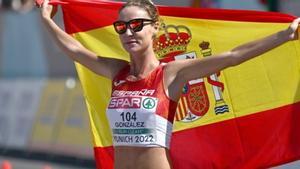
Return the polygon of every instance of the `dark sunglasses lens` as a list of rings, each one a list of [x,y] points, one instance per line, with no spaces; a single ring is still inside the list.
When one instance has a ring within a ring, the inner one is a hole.
[[[143,20],[139,19],[134,20],[130,21],[129,25],[131,29],[135,32],[141,31],[143,27]]]
[[[122,34],[126,32],[127,27],[125,22],[115,22],[114,25],[115,30],[118,34]]]

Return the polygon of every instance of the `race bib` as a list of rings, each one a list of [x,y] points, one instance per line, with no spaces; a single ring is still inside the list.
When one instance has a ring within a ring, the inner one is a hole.
[[[107,111],[107,115],[109,120],[113,135],[113,141],[115,146],[122,145],[142,145],[155,144],[157,139],[156,138],[156,114],[155,114],[157,106],[158,100],[157,98],[142,96],[133,96],[129,97],[112,97],[108,106]]]

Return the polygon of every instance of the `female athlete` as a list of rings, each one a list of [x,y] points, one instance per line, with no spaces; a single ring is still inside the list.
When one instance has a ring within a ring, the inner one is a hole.
[[[147,0],[129,0],[119,11],[118,20],[113,23],[115,29],[118,34],[123,47],[130,54],[130,62],[114,59],[102,57],[84,47],[77,41],[59,28],[51,18],[52,6],[48,4],[48,0],[41,5],[41,13],[43,21],[47,28],[58,45],[71,59],[83,65],[99,75],[109,78],[113,81],[111,99],[107,109],[107,115],[112,129],[114,146],[114,167],[117,169],[168,169],[172,168],[172,164],[169,153],[169,146],[172,128],[172,124],[177,104],[183,87],[186,82],[190,80],[208,76],[229,67],[238,65],[250,59],[260,55],[288,41],[294,40],[298,38],[297,31],[300,19],[295,19],[287,29],[281,31],[266,37],[237,47],[231,50],[212,57],[201,59],[178,60],[167,63],[162,63],[157,59],[153,49],[153,41],[159,30],[160,25],[160,21],[157,9],[151,1]]]

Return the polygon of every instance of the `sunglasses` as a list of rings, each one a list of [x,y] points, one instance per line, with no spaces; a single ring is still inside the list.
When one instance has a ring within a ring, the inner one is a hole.
[[[138,32],[141,31],[146,24],[150,24],[154,23],[154,20],[148,19],[139,18],[137,19],[133,19],[127,22],[123,21],[117,21],[113,23],[115,31],[119,34],[123,34],[127,31],[128,27],[134,32]]]

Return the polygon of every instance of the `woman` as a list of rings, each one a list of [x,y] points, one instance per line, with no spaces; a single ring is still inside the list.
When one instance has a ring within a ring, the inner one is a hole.
[[[159,29],[159,16],[156,8],[151,1],[145,0],[133,0],[128,2],[120,9],[118,21],[114,22],[114,27],[119,36],[124,49],[130,54],[130,62],[114,59],[110,59],[99,56],[95,53],[85,48],[78,42],[59,28],[51,19],[52,6],[48,5],[48,0],[44,1],[41,10],[43,21],[58,44],[67,55],[73,60],[85,66],[99,75],[107,77],[113,81],[112,92],[112,97],[107,109],[107,115],[109,119],[113,134],[115,162],[115,168],[120,169],[130,169],[134,168],[149,169],[171,169],[172,165],[169,154],[169,145],[173,119],[182,88],[187,81],[207,76],[226,68],[237,65],[272,49],[288,41],[296,39],[298,36],[296,32],[300,19],[296,19],[287,29],[274,34],[259,40],[239,46],[230,51],[219,54],[214,57],[209,57],[202,59],[173,61],[162,65],[156,58],[153,48],[153,40]]]

